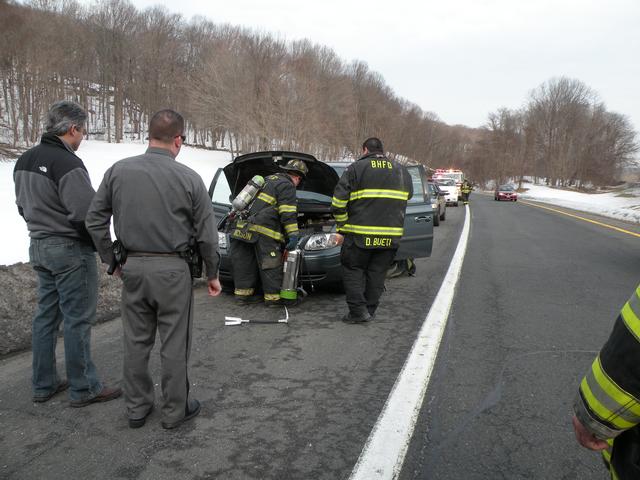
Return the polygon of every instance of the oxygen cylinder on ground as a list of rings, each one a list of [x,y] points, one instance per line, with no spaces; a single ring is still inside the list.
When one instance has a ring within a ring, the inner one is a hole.
[[[265,183],[265,181],[263,177],[259,175],[255,175],[239,193],[232,202],[233,211],[240,212],[248,207],[254,199]]]
[[[286,252],[286,257],[284,261],[283,272],[283,280],[280,295],[282,299],[293,301],[297,300],[297,294],[298,274],[300,267],[302,256],[302,250],[297,249]]]

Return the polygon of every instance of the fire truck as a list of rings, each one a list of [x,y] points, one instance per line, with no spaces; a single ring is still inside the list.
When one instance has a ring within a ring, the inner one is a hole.
[[[449,168],[451,169],[435,169],[432,176],[433,180],[437,182],[440,179],[451,179],[455,181],[458,191],[458,200],[462,200],[461,190],[461,186],[464,180],[464,174],[461,170],[457,169]]]

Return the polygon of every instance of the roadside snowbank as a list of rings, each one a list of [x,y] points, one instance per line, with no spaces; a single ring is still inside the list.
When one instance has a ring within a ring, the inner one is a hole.
[[[519,194],[519,198],[528,199],[595,214],[630,222],[640,223],[640,186],[604,193],[583,193],[552,188],[540,185],[526,183],[522,185],[529,190]]]

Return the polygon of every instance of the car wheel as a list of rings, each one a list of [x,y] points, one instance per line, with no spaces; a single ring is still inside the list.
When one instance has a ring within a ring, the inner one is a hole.
[[[434,213],[433,216],[433,222],[434,226],[439,226],[439,213]]]
[[[458,201],[456,201],[453,205],[456,207],[458,207]]]

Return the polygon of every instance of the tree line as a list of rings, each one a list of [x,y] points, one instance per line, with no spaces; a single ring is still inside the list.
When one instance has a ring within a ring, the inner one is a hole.
[[[560,77],[545,82],[530,93],[526,106],[519,110],[501,109],[491,113],[478,141],[474,145],[467,160],[473,175],[479,182],[494,179],[500,183],[513,178],[521,184],[525,176],[543,179],[551,186],[582,188],[592,186],[613,184],[619,176],[621,169],[633,160],[638,150],[637,135],[630,121],[623,115],[608,111],[595,92],[579,80]]]
[[[436,116],[395,95],[381,76],[361,61],[345,63],[331,49],[303,40],[288,43],[271,35],[228,25],[219,25],[198,16],[188,20],[159,6],[140,11],[126,0],[99,0],[87,8],[71,0],[33,0],[24,4],[0,0],[0,70],[2,86],[0,113],[2,135],[13,145],[31,145],[39,140],[42,115],[50,104],[60,98],[74,99],[89,109],[89,136],[113,142],[144,138],[149,116],[162,107],[181,111],[188,123],[188,144],[231,150],[233,154],[265,149],[302,150],[328,160],[357,154],[364,137],[375,135],[382,137],[389,150],[400,157],[426,161],[443,156],[437,151],[447,140],[448,126],[438,120]]]
[[[434,114],[396,95],[380,75],[361,61],[345,62],[331,49],[305,40],[286,42],[274,36],[224,24],[220,25],[198,16],[188,20],[159,6],[138,10],[127,0],[98,0],[86,8],[71,0],[32,0],[24,4],[0,0],[0,76],[2,84],[0,103],[0,141],[13,146],[29,146],[40,140],[42,116],[50,104],[61,98],[75,99],[89,111],[89,137],[115,142],[144,139],[149,117],[160,108],[172,108],[182,113],[187,121],[187,143],[197,146],[227,149],[236,154],[267,149],[278,149],[309,152],[324,160],[358,155],[363,138],[378,135],[393,156],[435,167],[462,167],[477,181],[538,175],[558,184],[608,181],[637,150],[634,131],[624,116],[608,112],[588,88],[577,81],[564,79],[549,81],[533,92],[527,107],[517,111],[502,109],[490,114],[486,126],[480,129],[447,125]]]

